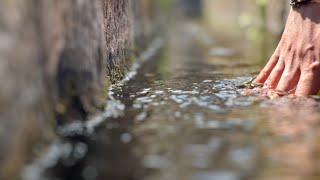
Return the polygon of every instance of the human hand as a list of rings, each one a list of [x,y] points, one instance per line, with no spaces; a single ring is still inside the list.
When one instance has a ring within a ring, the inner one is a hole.
[[[254,83],[264,83],[264,88],[268,88],[287,92],[291,91],[298,96],[304,96],[317,94],[320,89],[320,0],[315,0],[302,6],[293,8],[290,13],[288,18],[285,30],[278,46],[274,53],[266,65],[257,77]]]

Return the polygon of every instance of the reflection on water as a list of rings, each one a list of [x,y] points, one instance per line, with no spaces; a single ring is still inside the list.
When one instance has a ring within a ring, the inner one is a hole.
[[[271,99],[254,94],[243,96],[244,89],[239,88],[257,72],[260,66],[255,59],[244,58],[243,49],[239,43],[233,43],[222,37],[214,37],[198,25],[191,23],[186,23],[173,30],[168,43],[158,55],[143,65],[138,74],[132,75],[132,79],[119,84],[113,88],[106,113],[114,112],[108,115],[103,115],[98,127],[84,134],[76,133],[71,136],[67,134],[67,142],[71,141],[67,155],[63,154],[60,161],[55,165],[50,166],[46,173],[47,179],[77,179],[92,180],[96,179],[153,180],[227,180],[250,179],[318,179],[320,153],[318,124],[320,119],[320,103],[315,99],[294,99],[287,97]],[[75,131],[61,129],[62,134]]]

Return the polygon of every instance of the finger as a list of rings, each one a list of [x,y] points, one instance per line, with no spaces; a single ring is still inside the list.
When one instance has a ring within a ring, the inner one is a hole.
[[[266,65],[262,70],[257,77],[254,82],[257,83],[264,83],[267,79],[276,65],[277,65],[279,58],[278,53],[275,53],[270,59]]]
[[[277,90],[283,91],[287,92],[294,89],[298,83],[299,82],[300,74],[300,69],[296,68],[292,69],[290,66],[286,66],[284,71],[279,82],[277,86]]]
[[[295,95],[300,96],[314,95],[318,93],[320,89],[320,65],[318,62],[314,62],[310,67],[305,70],[301,70],[301,74],[297,87],[295,94]]]
[[[283,61],[281,60],[279,60],[279,61],[275,67],[272,71],[270,75],[266,81],[265,82],[264,88],[276,89],[274,88],[276,88],[281,77],[285,68],[285,65]]]

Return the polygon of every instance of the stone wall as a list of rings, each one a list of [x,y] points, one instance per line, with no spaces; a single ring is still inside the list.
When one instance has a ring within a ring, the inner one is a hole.
[[[24,165],[44,150],[45,145],[52,141],[57,122],[63,124],[76,120],[87,120],[88,116],[99,112],[103,107],[109,83],[113,83],[122,78],[134,58],[145,48],[147,43],[155,34],[154,30],[159,22],[155,1],[139,0],[94,0],[90,1],[78,0],[5,0],[0,2],[0,120],[0,179],[18,179],[19,172]]]

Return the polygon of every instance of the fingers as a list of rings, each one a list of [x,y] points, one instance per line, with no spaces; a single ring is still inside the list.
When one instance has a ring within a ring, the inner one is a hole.
[[[287,92],[293,90],[295,88],[299,81],[300,75],[300,69],[298,69],[298,67],[291,68],[292,65],[286,65],[285,69],[280,80],[276,89],[278,90]]]
[[[313,94],[317,94],[319,92],[320,88],[320,79],[314,75],[302,75],[297,86],[297,88],[295,94],[297,96],[305,96]]]
[[[279,57],[278,49],[276,51],[267,64],[258,76],[254,82],[259,83],[264,83],[264,88],[276,89],[282,91],[288,92],[294,90],[294,94],[298,96],[304,96],[316,94],[320,91],[320,55],[313,47],[307,48],[306,53],[302,56],[295,56],[295,54],[291,55],[292,59],[285,59],[292,53],[284,53],[288,55]],[[296,59],[296,61],[292,60]]]
[[[279,56],[278,53],[275,53],[270,59],[266,65],[257,77],[254,82],[257,83],[265,83],[265,82],[268,78],[272,71],[275,67],[277,64],[279,60]]]
[[[284,71],[285,67],[284,61],[279,60],[277,64],[272,71],[270,75],[265,82],[264,88],[266,88],[275,89],[277,86]]]
[[[299,80],[295,94],[295,95],[300,96],[304,96],[317,94],[319,92],[320,88],[320,64],[319,62],[315,62],[307,68],[302,70],[301,71],[301,76]]]
[[[320,70],[319,53],[315,52],[314,48],[310,47],[307,51],[306,56],[305,54],[303,63],[304,62],[300,67],[301,71],[301,75],[299,80],[295,94],[295,95],[300,96],[304,96],[317,94],[319,92],[320,86]]]

